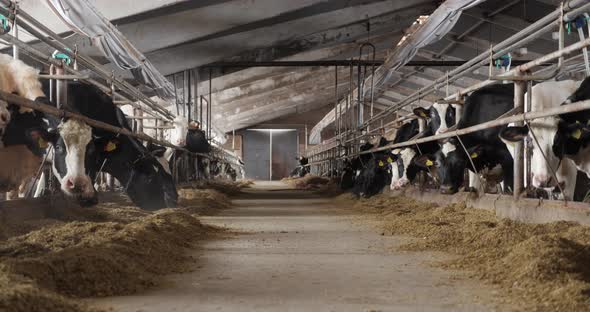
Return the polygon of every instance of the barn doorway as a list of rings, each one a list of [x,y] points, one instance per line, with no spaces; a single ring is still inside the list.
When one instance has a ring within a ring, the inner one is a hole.
[[[289,176],[290,172],[294,169],[297,163],[296,158],[298,155],[298,131],[295,129],[249,129],[244,132],[243,143],[243,152],[247,178],[257,180],[279,180]]]

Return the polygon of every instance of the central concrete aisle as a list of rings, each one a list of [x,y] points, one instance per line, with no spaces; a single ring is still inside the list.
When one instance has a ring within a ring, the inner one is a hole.
[[[159,288],[138,295],[103,299],[93,302],[102,307],[113,307],[115,311],[356,311],[493,311],[496,307],[491,303],[492,291],[456,274],[433,268],[426,263],[444,255],[424,253],[398,253],[394,248],[401,242],[399,238],[382,236],[369,227],[352,224],[350,211],[334,206],[331,200],[306,192],[285,189],[283,184],[259,184],[238,199],[234,200],[235,208],[227,210],[217,216],[203,218],[203,222],[228,228],[239,233],[230,237],[206,241],[194,255],[198,260],[194,272],[169,276]]]

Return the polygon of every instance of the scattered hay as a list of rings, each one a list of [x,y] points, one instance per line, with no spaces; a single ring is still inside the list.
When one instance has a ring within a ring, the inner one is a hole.
[[[228,208],[231,206],[231,202],[228,196],[218,191],[211,189],[201,189],[189,187],[179,189],[179,208],[188,213],[203,215],[201,214],[216,214],[219,210]]]
[[[301,178],[285,178],[281,181],[285,182],[294,188],[304,190],[319,190],[328,188],[332,184],[334,184],[331,178],[317,176],[309,174]]]
[[[79,302],[76,298],[131,294],[153,286],[161,275],[186,271],[186,264],[194,260],[184,251],[205,234],[205,229],[196,218],[198,214],[211,214],[229,207],[231,202],[225,194],[212,189],[183,188],[179,190],[179,208],[161,210],[156,212],[146,211],[136,207],[124,196],[116,196],[94,207],[65,206],[55,210],[51,218],[17,222],[4,219],[0,227],[0,311],[96,311]],[[229,185],[234,189],[247,187],[252,181],[244,181],[239,183],[215,183],[221,189]],[[218,231],[207,227],[207,231]]]
[[[422,203],[409,198],[377,196],[370,199],[359,201],[353,206],[358,210],[377,215],[382,232],[393,235],[405,235],[417,238],[399,248],[410,251],[433,250],[442,251],[460,255],[456,258],[437,264],[449,269],[461,269],[473,272],[474,276],[498,286],[502,291],[514,299],[513,303],[523,310],[544,311],[587,311],[590,304],[590,228],[571,222],[557,222],[546,224],[526,224],[506,219],[498,219],[492,212],[466,208],[464,204],[458,204],[441,207],[434,204]]]
[[[99,310],[92,309],[71,299],[59,295],[55,293],[38,288],[31,281],[19,276],[8,273],[3,265],[0,265],[0,311],[25,312],[40,311],[38,312],[47,311],[81,312],[98,312]]]
[[[219,192],[229,196],[234,196],[240,194],[244,188],[250,187],[254,182],[251,180],[244,180],[234,181],[223,179],[217,179],[213,180],[205,180],[191,183],[190,185],[181,186],[181,189],[187,188],[206,189],[211,189]]]
[[[185,253],[185,249],[204,233],[204,229],[197,219],[188,214],[172,210],[165,210],[128,224],[112,222],[99,223],[89,222],[72,222],[61,225],[46,227],[23,236],[11,238],[0,246],[0,261],[8,273],[26,277],[42,289],[73,297],[90,297],[131,294],[154,285],[157,277],[162,274],[185,271],[185,264],[190,258]]]

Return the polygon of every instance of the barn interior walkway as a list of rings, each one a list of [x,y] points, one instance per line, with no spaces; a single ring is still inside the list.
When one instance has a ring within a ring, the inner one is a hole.
[[[204,218],[203,222],[221,226],[244,233],[208,241],[194,254],[198,259],[194,272],[169,276],[160,287],[138,295],[103,299],[92,302],[102,307],[113,307],[115,311],[369,311],[493,311],[495,306],[490,303],[493,291],[458,275],[430,267],[426,262],[443,255],[424,253],[400,253],[395,251],[395,246],[400,243],[400,238],[381,236],[373,229],[353,223],[349,212],[332,205],[331,200],[308,192],[288,190],[283,183],[260,183],[234,201],[235,207],[217,216]]]

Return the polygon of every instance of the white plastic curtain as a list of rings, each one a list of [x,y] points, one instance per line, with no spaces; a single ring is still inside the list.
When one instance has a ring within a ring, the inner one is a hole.
[[[121,69],[130,70],[133,76],[140,82],[150,87],[163,99],[170,99],[174,98],[174,88],[170,82],[153,66],[149,60],[126,39],[124,35],[117,30],[88,0],[45,0],[49,7],[72,31],[90,38],[94,44],[98,47],[107,58]],[[113,1],[115,5],[117,1]]]
[[[388,81],[393,73],[408,62],[415,56],[419,49],[443,38],[455,25],[464,10],[471,8],[485,1],[486,0],[447,0],[436,9],[429,17],[424,24],[405,41],[401,44],[393,48],[392,52],[385,61],[385,63],[376,70],[374,79],[375,83],[375,89],[377,89]],[[335,112],[333,108],[310,132],[310,144],[319,144],[321,131],[335,120]],[[367,95],[371,88],[370,80],[370,76],[364,83],[363,95]],[[340,102],[339,107],[344,109],[344,104]]]

